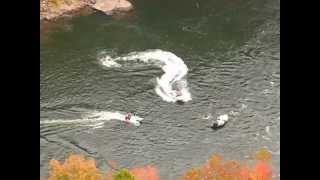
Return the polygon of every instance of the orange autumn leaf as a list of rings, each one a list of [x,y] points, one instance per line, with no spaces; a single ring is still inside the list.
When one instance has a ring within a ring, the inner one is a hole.
[[[238,178],[240,180],[249,180],[250,171],[248,167],[244,167],[240,170]]]
[[[223,170],[228,174],[233,175],[239,174],[241,169],[239,168],[241,168],[240,164],[234,161],[228,161],[230,162],[226,162],[223,166]]]
[[[135,178],[137,180],[159,180],[159,177],[157,169],[154,167],[149,165],[149,166],[138,168],[134,168],[130,170],[130,171]]]
[[[209,167],[213,169],[217,169],[220,168],[221,164],[223,160],[223,157],[218,155],[213,155],[209,160],[207,164],[208,164]]]
[[[200,180],[201,178],[200,174],[201,174],[199,169],[193,169],[189,171],[184,175],[183,179],[186,180]]]
[[[254,169],[254,173],[255,177],[259,180],[267,180],[271,179],[272,175],[272,171],[270,165],[268,163],[264,162],[258,162],[255,167]]]

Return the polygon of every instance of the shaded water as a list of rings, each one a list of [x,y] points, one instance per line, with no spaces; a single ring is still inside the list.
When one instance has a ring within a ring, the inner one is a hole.
[[[52,23],[49,28],[46,24],[41,24],[40,73],[40,104],[41,122],[56,119],[68,120],[81,119],[83,115],[95,111],[118,111],[123,113],[134,111],[145,120],[139,128],[116,121],[105,121],[98,129],[90,124],[72,123],[40,124],[40,176],[48,176],[48,161],[53,158],[63,160],[71,153],[79,153],[95,158],[102,169],[107,170],[106,160],[114,160],[124,167],[134,167],[154,164],[159,170],[162,179],[177,179],[188,169],[203,164],[213,153],[219,153],[227,158],[243,161],[252,159],[250,155],[265,147],[273,152],[273,164],[276,174],[280,173],[280,24],[280,14],[279,1],[264,1],[246,0],[226,1],[220,0],[209,2],[201,1],[174,1],[176,2],[140,0],[135,5],[136,9],[127,16],[113,18],[97,12],[86,16],[81,16],[71,19],[62,19]],[[155,78],[163,73],[159,68],[142,64],[122,67],[118,69],[106,68],[99,63],[99,57],[105,54],[119,56],[135,51],[144,51],[148,49],[160,49],[171,52],[183,59],[189,70],[187,77],[192,100],[182,105],[165,102],[154,92]],[[224,128],[214,131],[207,127],[213,119],[222,114],[230,114],[230,120]],[[212,119],[206,119],[210,114]]]

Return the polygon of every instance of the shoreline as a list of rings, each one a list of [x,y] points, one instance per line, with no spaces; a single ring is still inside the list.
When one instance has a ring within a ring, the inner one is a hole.
[[[59,18],[65,16],[73,16],[85,8],[90,8],[93,10],[97,10],[102,12],[106,14],[107,15],[113,15],[114,13],[121,12],[127,12],[133,9],[132,5],[129,1],[125,0],[40,0],[40,22],[43,21],[51,21]]]

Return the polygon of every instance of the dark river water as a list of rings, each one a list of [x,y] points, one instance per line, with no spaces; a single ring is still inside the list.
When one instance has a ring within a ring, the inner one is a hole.
[[[177,179],[187,170],[205,163],[212,154],[221,154],[227,159],[242,161],[251,161],[253,154],[265,147],[272,152],[275,176],[280,176],[280,0],[217,0],[208,2],[204,0],[173,1],[165,0],[139,0],[135,5],[135,9],[126,15],[120,15],[113,17],[96,12],[71,18],[63,18],[54,22],[41,24],[40,72],[40,111],[41,115],[40,130],[40,176],[48,176],[48,164],[51,158],[63,161],[70,153],[83,154],[96,159],[99,167],[104,170],[109,170],[106,160],[115,160],[123,167],[129,168],[154,164],[159,171],[161,179]],[[182,105],[164,101],[154,92],[155,78],[164,73],[159,68],[143,64],[130,65],[119,68],[104,68],[98,60],[105,55],[122,56],[134,51],[144,51],[149,49],[159,49],[173,53],[182,59],[189,69],[187,78],[192,100]],[[96,111],[119,112],[124,114],[132,110],[140,117],[144,118],[142,126],[137,127],[115,120],[103,121],[97,126],[83,119],[84,115]],[[229,122],[218,131],[207,127],[211,121],[223,114],[229,114]],[[54,119],[57,123],[48,123]],[[76,120],[71,124],[68,120]]]

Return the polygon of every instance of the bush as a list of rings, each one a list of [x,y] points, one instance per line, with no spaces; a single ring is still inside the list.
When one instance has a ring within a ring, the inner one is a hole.
[[[124,169],[120,170],[120,171],[115,173],[113,176],[113,180],[135,180],[135,177],[128,171],[130,170]]]
[[[255,166],[251,169],[247,166],[245,164],[241,164],[235,161],[223,162],[223,158],[218,155],[213,155],[206,164],[201,167],[192,169],[186,173],[183,177],[184,180],[213,180],[211,179],[218,180],[270,180],[272,175],[271,166],[270,168],[271,155],[268,151],[262,150],[255,155],[257,162]]]
[[[137,180],[159,180],[159,177],[157,169],[154,167],[149,165],[149,166],[138,168],[131,169],[130,171]]]
[[[63,165],[61,165],[59,161],[55,160],[54,159],[50,161],[50,173],[49,180],[102,180],[103,178],[102,174],[100,172],[97,168],[94,160],[87,160],[83,157],[79,155],[70,155]]]
[[[116,176],[119,178],[125,177],[126,179],[122,179],[121,180],[125,180],[129,179],[129,173],[134,179],[135,180],[159,180],[159,177],[157,169],[154,167],[149,165],[149,166],[137,168],[134,168],[129,170],[123,169],[117,172],[113,171],[111,171],[107,172],[106,176],[106,180],[120,180],[120,179],[116,179]],[[121,176],[118,174],[122,172],[123,176]],[[117,175],[119,175],[118,177]]]
[[[149,165],[144,167],[129,169],[123,169],[119,170],[118,165],[113,161],[107,161],[113,170],[109,171],[104,176],[97,168],[94,160],[86,160],[83,156],[77,155],[70,155],[66,161],[61,165],[58,161],[54,159],[50,161],[50,173],[49,180],[121,180],[159,180],[158,172],[156,168]],[[271,165],[270,167],[271,155],[267,150],[260,150],[255,156],[256,163],[251,169],[245,164],[241,164],[235,161],[228,161],[224,162],[223,157],[219,155],[214,155],[208,160],[206,164],[198,168],[194,168],[186,172],[183,177],[184,180],[270,180],[272,176]]]

